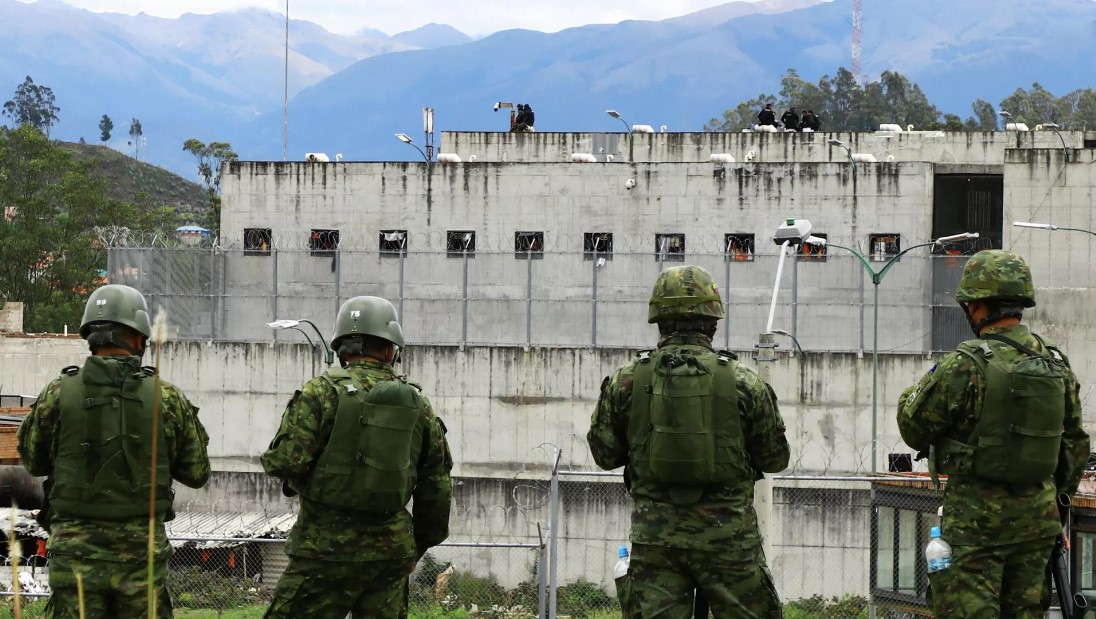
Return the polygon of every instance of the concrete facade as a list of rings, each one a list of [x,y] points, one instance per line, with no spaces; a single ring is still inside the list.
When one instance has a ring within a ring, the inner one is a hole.
[[[1060,148],[1082,149],[1086,139],[1096,140],[1096,132],[1064,131],[1059,135],[1052,131],[1012,132],[966,132],[916,131],[910,132],[825,132],[813,133],[677,132],[645,134],[602,133],[513,133],[442,131],[440,152],[457,154],[465,162],[570,162],[572,153],[590,153],[604,161],[606,155],[613,155],[613,163],[638,162],[662,163],[675,162],[708,162],[712,153],[729,153],[740,163],[845,162],[848,156],[843,148],[827,144],[830,139],[840,140],[855,153],[873,154],[880,162],[892,157],[899,162],[915,161],[949,164],[1001,165],[1007,148]]]
[[[22,333],[23,329],[23,320],[24,306],[23,302],[6,301],[0,307],[0,332]]]

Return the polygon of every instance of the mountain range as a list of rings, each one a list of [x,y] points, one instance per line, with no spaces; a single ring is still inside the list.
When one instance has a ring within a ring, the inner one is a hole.
[[[673,19],[584,26],[550,33],[508,29],[476,40],[440,23],[392,36],[369,28],[349,36],[330,33],[316,24],[293,19],[289,28],[289,158],[298,160],[306,152],[343,153],[347,160],[414,159],[420,154],[395,140],[394,133],[407,133],[421,143],[421,107],[434,107],[437,130],[505,130],[509,114],[491,112],[494,101],[526,102],[534,106],[539,131],[616,131],[621,125],[603,111],[616,108],[628,122],[667,126],[672,131],[698,131],[708,119],[759,93],[778,93],[781,75],[791,67],[809,82],[849,64],[852,0],[765,0],[729,3]],[[97,121],[104,112],[115,120],[114,148],[127,151],[129,118],[140,117],[146,140],[141,157],[194,177],[193,162],[180,148],[184,139],[230,141],[245,160],[282,158],[285,22],[281,15],[257,9],[173,19],[92,13],[52,0],[29,3],[0,0],[0,99],[6,99],[27,74],[55,91],[61,122],[53,133],[62,139],[98,141]],[[968,117],[971,103],[980,97],[993,103],[1036,81],[1058,95],[1093,85],[1090,58],[1096,49],[1096,0],[867,0],[864,4],[863,71],[868,78],[893,69],[916,81],[940,109]]]

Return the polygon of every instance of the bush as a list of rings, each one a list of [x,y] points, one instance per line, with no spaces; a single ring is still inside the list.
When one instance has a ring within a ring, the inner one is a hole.
[[[171,568],[168,574],[168,585],[174,606],[182,608],[208,608],[223,609],[244,607],[267,602],[267,594],[250,581],[226,577],[215,572],[205,570],[199,567]]]
[[[833,597],[828,600],[819,594],[811,597],[793,601],[785,605],[784,614],[785,619],[844,619],[848,618],[867,619],[868,615],[867,604],[867,599],[860,596],[846,596],[842,598]]]
[[[620,609],[617,600],[605,593],[597,584],[584,580],[579,580],[574,583],[559,587],[557,594],[558,613],[562,615],[569,615],[577,619],[588,619],[593,611],[611,609]]]

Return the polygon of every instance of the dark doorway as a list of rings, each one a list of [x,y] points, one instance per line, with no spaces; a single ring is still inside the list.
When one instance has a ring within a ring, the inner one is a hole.
[[[932,351],[952,351],[959,343],[973,336],[963,311],[955,302],[955,292],[967,256],[980,250],[1001,248],[1003,236],[1003,175],[936,175],[934,185],[933,224],[932,238],[968,232],[978,232],[979,239],[969,242],[934,248],[932,311]]]

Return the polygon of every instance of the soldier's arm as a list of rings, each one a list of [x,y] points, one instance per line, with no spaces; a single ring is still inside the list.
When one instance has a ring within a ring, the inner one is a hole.
[[[1055,474],[1055,483],[1059,493],[1064,492],[1071,495],[1076,492],[1079,482],[1089,458],[1090,450],[1090,440],[1082,425],[1082,408],[1079,395],[1079,383],[1071,371],[1067,376],[1065,396],[1066,412],[1064,423],[1064,429],[1059,456],[1059,461]]]
[[[777,398],[771,387],[752,372],[740,367],[737,376],[739,412],[743,421],[743,432],[752,467],[761,473],[777,473],[787,468],[790,458],[790,449],[786,436],[786,427],[778,409]]]
[[[631,390],[631,377],[624,378],[622,371],[618,370],[612,377],[607,377],[602,383],[600,396],[591,420],[591,426],[587,435],[588,444],[595,463],[604,470],[612,470],[628,464],[628,445],[626,412],[630,406]]]
[[[22,464],[32,476],[46,476],[52,474],[57,435],[56,431],[60,415],[59,403],[60,389],[60,380],[53,380],[41,393],[17,431],[18,450]]]
[[[906,389],[900,397],[897,421],[900,433],[905,443],[920,453],[925,452],[950,428],[965,415],[972,415],[977,409],[979,386],[982,381],[981,374],[971,360],[961,353],[951,353],[943,359],[914,386]]]
[[[211,467],[207,450],[209,439],[208,435],[198,416],[198,408],[191,403],[180,390],[169,384],[163,384],[162,389],[164,407],[172,423],[169,448],[170,470],[172,478],[191,488],[199,488],[205,485],[211,475]]]
[[[448,525],[452,496],[452,485],[450,473],[453,465],[453,461],[446,438],[446,429],[442,420],[431,413],[428,418],[426,430],[423,435],[423,443],[418,468],[418,479],[414,490],[413,517],[414,533],[417,556],[422,556],[430,548],[443,542],[449,535]]]
[[[287,483],[290,488],[299,491],[308,480],[315,462],[324,446],[321,428],[325,408],[337,407],[337,393],[323,379],[315,378],[306,383],[304,387],[293,395],[283,415],[280,427],[268,448],[261,456],[261,462],[266,473]],[[334,417],[333,410],[330,417]]]

